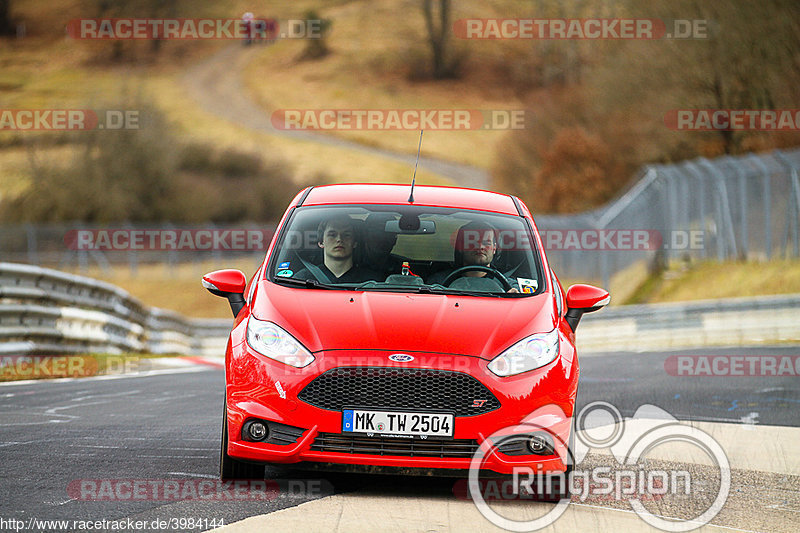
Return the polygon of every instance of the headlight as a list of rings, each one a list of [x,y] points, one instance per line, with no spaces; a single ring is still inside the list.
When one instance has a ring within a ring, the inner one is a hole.
[[[247,339],[249,346],[262,355],[294,367],[301,368],[311,364],[315,359],[312,354],[287,332],[272,322],[257,320],[251,316],[248,321],[247,332]]]
[[[553,361],[559,355],[559,343],[558,330],[555,329],[549,333],[537,334],[526,337],[509,348],[489,363],[488,368],[495,374],[502,377],[514,375],[539,368]]]

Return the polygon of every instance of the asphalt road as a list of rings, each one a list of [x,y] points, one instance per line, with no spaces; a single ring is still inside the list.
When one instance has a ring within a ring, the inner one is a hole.
[[[396,494],[432,491],[446,498],[453,484],[407,479],[394,480],[390,489],[375,477],[326,474],[321,476],[282,470],[268,471],[267,479],[277,479],[281,488],[271,499],[256,501],[185,500],[179,501],[84,501],[72,498],[80,480],[214,480],[217,474],[224,374],[218,369],[203,370],[197,372],[106,380],[96,379],[0,386],[0,530],[10,530],[8,519],[20,520],[37,530],[70,530],[29,520],[117,520],[130,518],[143,521],[193,518],[200,526],[161,527],[157,530],[201,530],[281,509],[336,492],[392,490]],[[800,382],[797,377],[671,377],[664,371],[664,362],[672,353],[590,355],[583,358],[579,406],[598,400],[610,402],[628,417],[642,404],[655,404],[682,420],[724,421],[800,427]],[[746,354],[797,355],[800,347],[772,347],[768,348],[684,351],[680,354]],[[301,481],[289,490],[292,479]],[[321,485],[312,484],[323,476]]]

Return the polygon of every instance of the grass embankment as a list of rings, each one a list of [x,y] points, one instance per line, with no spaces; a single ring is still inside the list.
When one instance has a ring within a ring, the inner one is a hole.
[[[412,166],[350,149],[288,138],[247,128],[201,110],[189,96],[183,79],[186,69],[226,46],[241,46],[237,41],[173,41],[165,43],[159,56],[148,55],[146,43],[123,43],[134,49],[125,61],[114,63],[107,60],[113,43],[75,40],[64,37],[64,25],[71,19],[97,15],[76,4],[55,8],[52,0],[35,0],[13,5],[12,16],[28,23],[28,36],[21,40],[0,39],[0,98],[7,109],[129,108],[138,99],[153,103],[163,110],[185,143],[204,142],[220,151],[230,148],[281,158],[293,167],[293,180],[300,186],[310,182],[406,182],[411,174]],[[36,157],[42,161],[66,163],[79,154],[70,144],[54,148],[37,142],[42,136],[53,139],[63,135],[57,132],[0,132],[0,195],[17,195],[29,185],[32,169],[29,159]],[[237,18],[253,6],[242,0],[224,6],[202,0],[191,3],[191,13],[177,13],[178,17],[208,17]],[[263,15],[283,20],[302,17],[307,9],[336,9],[336,3],[300,0],[270,7]],[[301,69],[294,73],[290,70],[278,80],[270,76],[268,88],[276,85],[291,94],[304,94],[310,86]],[[249,50],[250,57],[271,57],[274,51],[294,56],[301,52],[304,42],[299,39],[288,39],[275,46]],[[387,84],[377,80],[363,80],[355,84],[360,95],[383,91]],[[458,160],[475,147],[455,144],[448,148],[448,158]],[[420,172],[419,183],[450,184],[448,179],[429,172]],[[415,132],[400,132],[411,140],[401,143],[404,152],[413,152]],[[384,145],[381,135],[371,135],[370,144]],[[238,76],[242,71],[228,69],[219,76]],[[416,107],[436,107],[421,100]],[[350,25],[345,17],[341,25],[342,31]],[[451,92],[442,86],[441,96]],[[336,66],[337,56],[334,52],[332,64]]]
[[[646,279],[630,297],[624,303],[657,303],[726,298],[761,296],[785,294],[800,294],[800,260],[776,259],[766,262],[733,262],[719,263],[710,261],[688,266],[677,265],[660,274]]]
[[[280,109],[415,109],[500,110],[521,109],[520,100],[497,73],[474,70],[459,80],[421,81],[410,79],[411,70],[429,68],[425,21],[419,5],[400,5],[391,0],[374,0],[369,2],[353,2],[321,11],[322,16],[333,21],[328,41],[331,54],[320,61],[297,61],[298,51],[296,44],[290,40],[280,41],[259,53],[246,69],[245,82],[254,99],[269,111]],[[507,130],[478,130],[470,131],[426,130],[422,146],[423,154],[488,169],[494,156],[496,144],[502,140]],[[418,131],[382,130],[328,131],[332,135],[412,154],[417,150]],[[498,14],[481,2],[467,0],[453,4],[452,20],[488,12]],[[491,53],[499,47],[481,43],[477,45],[453,38],[451,45],[457,53],[469,53],[473,61],[479,62],[478,53]],[[513,5],[505,4],[503,10],[507,16]]]

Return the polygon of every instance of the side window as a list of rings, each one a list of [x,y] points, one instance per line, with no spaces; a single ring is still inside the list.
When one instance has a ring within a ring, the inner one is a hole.
[[[254,293],[255,287],[258,282],[262,277],[262,271],[263,263],[250,280],[250,286],[248,287],[246,300],[249,305],[252,301],[253,293]]]
[[[554,288],[554,292],[556,300],[558,313],[559,315],[563,315],[563,301],[561,289],[556,276],[554,272],[551,269],[551,280]]]

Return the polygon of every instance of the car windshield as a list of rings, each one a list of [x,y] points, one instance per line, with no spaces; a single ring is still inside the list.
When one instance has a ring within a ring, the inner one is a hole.
[[[523,297],[540,292],[544,287],[539,258],[529,226],[522,217],[471,210],[418,206],[309,206],[295,209],[278,238],[277,247],[270,262],[267,277],[273,282],[300,288],[342,289],[376,291],[468,294],[483,296]]]

